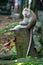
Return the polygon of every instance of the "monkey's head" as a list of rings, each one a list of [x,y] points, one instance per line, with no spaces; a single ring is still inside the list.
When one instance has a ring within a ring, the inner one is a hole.
[[[27,15],[27,18],[30,14],[30,9],[28,8],[24,8],[22,12],[23,16],[26,17]]]

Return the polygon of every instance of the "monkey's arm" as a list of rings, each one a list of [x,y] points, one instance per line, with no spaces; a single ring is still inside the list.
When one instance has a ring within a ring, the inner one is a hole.
[[[36,16],[32,10],[30,14],[31,16],[29,22],[28,26],[27,24],[28,29],[32,28],[32,26],[33,28],[36,22]]]

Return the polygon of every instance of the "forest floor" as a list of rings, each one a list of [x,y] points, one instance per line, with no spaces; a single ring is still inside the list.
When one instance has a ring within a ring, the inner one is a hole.
[[[8,42],[9,41],[5,39],[11,38],[10,39],[13,37],[10,38],[9,36],[9,33],[5,32],[8,31],[7,28],[9,29],[13,27],[18,24],[18,22],[22,19],[16,19],[9,17],[11,16],[4,15],[0,15],[0,46],[2,43],[2,46],[5,42],[6,45]],[[1,49],[1,45],[0,47]],[[1,51],[0,53],[1,55]],[[13,36],[14,36],[14,35],[13,34]]]

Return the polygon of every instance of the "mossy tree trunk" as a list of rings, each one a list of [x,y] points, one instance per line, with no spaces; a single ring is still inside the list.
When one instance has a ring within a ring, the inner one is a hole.
[[[27,30],[29,29],[21,29],[15,32],[16,36],[16,44],[15,42],[17,52],[17,56],[18,58],[25,57],[27,52],[28,47],[30,39],[30,31]]]

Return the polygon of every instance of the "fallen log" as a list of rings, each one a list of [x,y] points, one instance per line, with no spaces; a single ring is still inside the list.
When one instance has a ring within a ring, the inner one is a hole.
[[[0,54],[0,60],[9,60],[13,57],[17,58],[16,57],[16,54]]]

